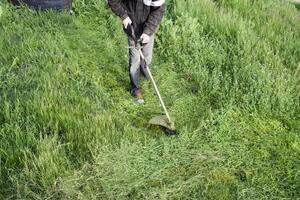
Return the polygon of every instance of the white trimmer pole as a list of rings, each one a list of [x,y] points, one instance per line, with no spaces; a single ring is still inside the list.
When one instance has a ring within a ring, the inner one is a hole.
[[[169,114],[162,98],[159,91],[155,81],[149,68],[146,64],[145,67],[149,76],[150,79],[154,87],[155,91],[159,98],[160,103],[163,108],[169,123],[170,124],[172,124],[172,122]],[[143,54],[141,49],[138,49],[141,57],[143,61],[144,59],[145,61],[145,58]]]

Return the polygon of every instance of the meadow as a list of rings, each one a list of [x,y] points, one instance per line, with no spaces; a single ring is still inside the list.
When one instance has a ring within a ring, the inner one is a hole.
[[[146,103],[138,106],[129,93],[128,61],[126,36],[122,31],[121,22],[111,11],[103,0],[74,0],[72,13],[51,11],[37,12],[24,7],[17,8],[4,1],[0,1],[0,199],[189,199],[300,199],[300,35],[299,10],[285,0],[168,0],[166,13],[155,38],[154,62],[151,69],[176,125],[179,135],[171,137],[165,135],[160,128],[148,125],[150,117],[163,113],[150,83],[146,81],[142,85]]]

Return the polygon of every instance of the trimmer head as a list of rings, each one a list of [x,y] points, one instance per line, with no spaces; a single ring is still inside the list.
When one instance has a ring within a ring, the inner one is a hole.
[[[168,118],[166,116],[162,115],[160,116],[156,116],[150,119],[149,122],[150,124],[154,125],[158,125],[164,128],[166,133],[169,135],[175,135],[177,134],[176,129],[173,122],[169,122]]]

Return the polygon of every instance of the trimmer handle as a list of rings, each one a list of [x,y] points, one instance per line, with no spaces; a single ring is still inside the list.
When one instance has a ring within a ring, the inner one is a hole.
[[[123,28],[126,34],[130,37],[135,40],[136,38],[134,28],[131,24],[128,24],[126,29],[124,26]]]
[[[133,25],[129,24],[128,25],[126,29],[124,28],[125,31],[127,35],[133,39],[135,43],[135,46],[139,48],[143,46],[142,39],[136,37],[135,31]]]

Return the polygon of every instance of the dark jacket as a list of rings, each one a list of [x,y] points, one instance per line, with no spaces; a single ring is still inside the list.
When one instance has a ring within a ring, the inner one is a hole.
[[[137,36],[139,36],[143,33],[150,35],[154,34],[157,27],[161,21],[165,10],[164,0],[108,0],[108,3],[114,13],[120,17],[123,21],[127,16],[132,20],[135,31]]]

